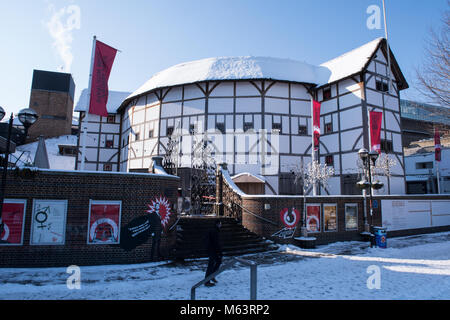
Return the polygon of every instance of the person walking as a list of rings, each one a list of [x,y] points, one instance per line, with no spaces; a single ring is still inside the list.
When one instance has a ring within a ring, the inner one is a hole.
[[[222,250],[222,246],[221,246],[219,234],[222,224],[220,220],[217,220],[215,223],[213,228],[208,232],[206,240],[208,256],[209,256],[208,266],[205,274],[205,278],[206,278],[218,270],[221,264],[223,255]],[[205,286],[214,286],[218,281],[214,278],[209,281],[205,283]]]

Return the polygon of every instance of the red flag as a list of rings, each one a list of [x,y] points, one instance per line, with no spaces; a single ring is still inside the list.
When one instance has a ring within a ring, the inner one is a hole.
[[[92,74],[91,91],[89,109],[89,113],[107,117],[108,116],[107,107],[106,107],[108,99],[108,82],[111,70],[117,51],[117,50],[99,41],[96,41],[94,62]]]
[[[320,110],[321,104],[318,102],[313,100],[313,127],[314,147],[314,151],[317,151],[319,147],[320,131]]]
[[[440,162],[441,160],[441,150],[440,137],[438,128],[435,128],[435,134],[434,138],[435,142],[435,160]]]
[[[370,127],[371,147],[371,151],[375,150],[376,151],[380,154],[381,154],[381,136],[380,138],[381,133],[382,117],[382,112],[370,111],[369,117]]]

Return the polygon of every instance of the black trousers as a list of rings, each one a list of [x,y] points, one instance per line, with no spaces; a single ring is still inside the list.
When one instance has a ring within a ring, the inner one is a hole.
[[[208,266],[206,271],[205,278],[212,274],[218,270],[221,264],[222,260],[221,256],[217,255],[210,255],[209,258]]]

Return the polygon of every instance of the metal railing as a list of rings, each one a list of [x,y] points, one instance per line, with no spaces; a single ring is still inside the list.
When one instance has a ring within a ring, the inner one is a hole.
[[[226,263],[215,272],[209,276],[194,285],[191,289],[191,300],[195,300],[196,295],[195,294],[195,289],[209,281],[213,278],[227,269],[231,267],[238,262],[239,262],[250,267],[250,300],[257,300],[257,264],[254,262],[235,257],[232,257],[231,260]]]

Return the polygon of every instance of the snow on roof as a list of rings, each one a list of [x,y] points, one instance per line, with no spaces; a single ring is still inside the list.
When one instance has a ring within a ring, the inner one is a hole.
[[[159,88],[199,82],[203,81],[226,80],[257,79],[264,79],[283,80],[297,82],[316,84],[318,82],[326,82],[331,73],[325,68],[316,66],[303,62],[287,59],[264,57],[258,57],[247,56],[243,57],[226,57],[210,58],[183,63],[171,67],[156,74],[142,86],[126,98],[132,98],[149,91]]]
[[[77,146],[77,135],[65,135],[57,137],[45,139],[45,143],[47,151],[50,169],[71,170],[75,170],[75,156],[64,156],[59,154],[59,150],[58,145],[70,145]],[[17,166],[22,167],[27,164],[33,164],[35,156],[38,145],[38,141],[22,145],[16,147],[16,152],[11,156],[10,161],[13,162],[17,162]]]
[[[321,64],[320,66],[324,67],[331,71],[331,75],[327,82],[318,84],[323,84],[330,83],[335,81],[352,75],[362,71],[382,40],[384,39],[380,37],[366,44],[344,54],[338,57]]]
[[[235,182],[256,182],[265,183],[266,181],[264,177],[256,174],[254,174],[247,172],[242,172],[244,173],[240,173],[233,176],[230,178]]]
[[[108,113],[116,113],[116,112],[118,108],[121,104],[130,94],[130,92],[110,91],[109,92],[109,93],[107,105],[107,109]],[[88,89],[83,89],[79,99],[74,110],[76,112],[81,112],[86,111],[88,104]]]

